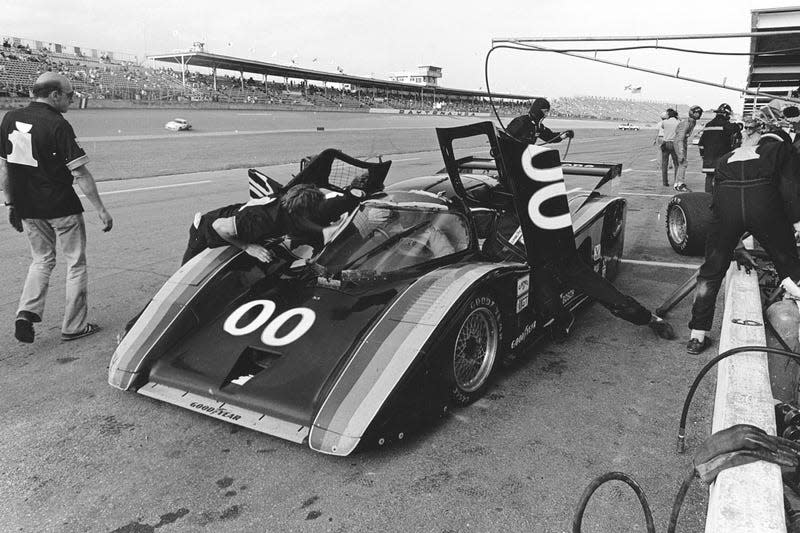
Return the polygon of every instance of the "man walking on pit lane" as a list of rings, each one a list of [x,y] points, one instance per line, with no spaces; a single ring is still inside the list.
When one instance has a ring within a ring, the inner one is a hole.
[[[674,147],[678,160],[678,165],[676,169],[675,178],[674,189],[679,192],[691,192],[685,183],[685,176],[688,165],[688,140],[691,135],[697,120],[702,116],[703,110],[700,106],[694,105],[689,110],[688,117],[680,121],[676,128],[675,133]]]
[[[669,187],[668,171],[670,158],[672,159],[676,180],[677,182],[678,162],[678,157],[675,148],[675,141],[676,129],[679,123],[677,111],[671,107],[665,110],[667,117],[661,121],[659,127],[663,132],[663,141],[661,145],[661,162],[662,184]]]
[[[34,324],[42,320],[50,277],[56,261],[56,239],[60,240],[63,254],[67,260],[66,305],[61,330],[61,340],[68,341],[91,335],[99,330],[99,326],[87,321],[88,276],[86,266],[86,236],[82,205],[73,187],[74,179],[97,211],[104,231],[112,230],[113,220],[100,198],[93,176],[86,166],[89,158],[77,143],[73,129],[62,114],[67,112],[74,94],[70,81],[64,76],[47,71],[34,82],[32,89],[34,100],[27,107],[7,112],[0,124],[0,176],[10,223],[19,232],[26,231],[30,246],[32,260],[21,295],[15,323],[15,336],[20,342],[30,343],[34,341]]]

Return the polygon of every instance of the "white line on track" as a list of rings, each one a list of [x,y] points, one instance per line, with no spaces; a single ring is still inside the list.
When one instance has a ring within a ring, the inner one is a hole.
[[[202,181],[187,182],[172,184],[137,188],[107,191],[103,191],[100,193],[104,196],[108,195],[143,191],[179,187],[209,183],[213,180],[200,180]],[[78,195],[82,197],[86,195]]]
[[[625,168],[627,169],[623,169],[622,172],[623,173],[633,170],[632,168]]]
[[[395,162],[408,161],[413,161],[421,159],[422,158],[417,157],[415,158],[411,158],[397,159],[393,159],[391,160]]]
[[[617,192],[613,193],[622,196],[635,196],[656,197],[671,197],[675,195],[673,194],[647,193],[623,192]]]
[[[701,266],[700,264],[681,263],[677,263],[656,261],[651,261],[628,259],[621,259],[620,261],[623,263],[639,265],[662,267],[688,269],[695,270]]]

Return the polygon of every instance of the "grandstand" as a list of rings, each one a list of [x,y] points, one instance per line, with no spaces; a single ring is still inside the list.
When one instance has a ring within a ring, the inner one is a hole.
[[[151,106],[227,108],[250,107],[289,110],[330,110],[356,112],[381,110],[391,112],[466,115],[484,115],[491,111],[488,95],[484,92],[438,87],[433,88],[393,81],[308,70],[210,54],[199,48],[183,53],[151,56],[152,64],[159,61],[170,65],[155,67],[139,63],[135,57],[118,53],[8,36],[3,38],[0,50],[0,107],[12,107],[26,104],[33,81],[44,71],[59,72],[69,77],[84,106],[101,107]],[[663,109],[677,105],[660,102],[581,96],[551,99],[553,116],[573,118],[654,123]],[[500,115],[508,117],[524,113],[532,96],[494,93],[491,98]],[[238,74],[221,74],[217,69],[225,71]]]

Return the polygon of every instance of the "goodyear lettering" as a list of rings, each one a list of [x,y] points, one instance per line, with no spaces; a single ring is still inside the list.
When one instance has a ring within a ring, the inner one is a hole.
[[[241,416],[231,412],[221,407],[210,406],[197,402],[192,402],[189,406],[197,410],[211,415],[230,419],[236,421],[240,420]]]
[[[526,340],[526,339],[535,328],[536,323],[535,321],[528,324],[515,339],[511,342],[511,349],[514,349]]]

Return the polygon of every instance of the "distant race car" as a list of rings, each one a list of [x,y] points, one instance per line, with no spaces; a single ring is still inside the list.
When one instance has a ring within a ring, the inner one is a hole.
[[[637,131],[640,129],[639,126],[629,122],[625,122],[627,123],[621,123],[618,125],[618,129],[621,130],[633,130]]]
[[[284,189],[298,183],[313,183],[337,195],[353,185],[353,176],[367,174],[366,198],[342,222],[332,239],[310,261],[300,260],[284,244],[271,244],[281,259],[265,264],[232,246],[207,249],[179,269],[156,294],[120,342],[109,364],[109,383],[118,389],[129,390],[231,423],[309,446],[316,451],[343,456],[362,446],[384,445],[443,415],[450,407],[468,404],[481,396],[498,367],[509,364],[548,331],[549,317],[537,317],[531,301],[530,260],[539,252],[522,244],[528,221],[521,223],[513,205],[519,198],[508,193],[508,156],[498,144],[492,122],[438,130],[446,167],[443,171],[382,187],[391,162],[367,163],[330,149],[311,160]],[[545,226],[572,230],[580,258],[608,279],[616,275],[623,247],[627,200],[600,194],[598,187],[621,174],[621,165],[566,163],[544,171],[543,188],[524,205],[548,200],[534,210]],[[481,134],[488,136],[495,158],[453,157],[452,140]],[[601,178],[596,188],[567,190],[554,172]],[[281,188],[280,184],[251,169],[251,197]],[[571,289],[561,295],[566,306],[575,309],[587,298]],[[558,151],[546,147],[544,156],[557,161]],[[565,213],[550,212],[561,201]]]
[[[183,131],[190,130],[192,127],[190,123],[186,119],[180,118],[174,118],[165,124],[165,129],[176,131]]]

